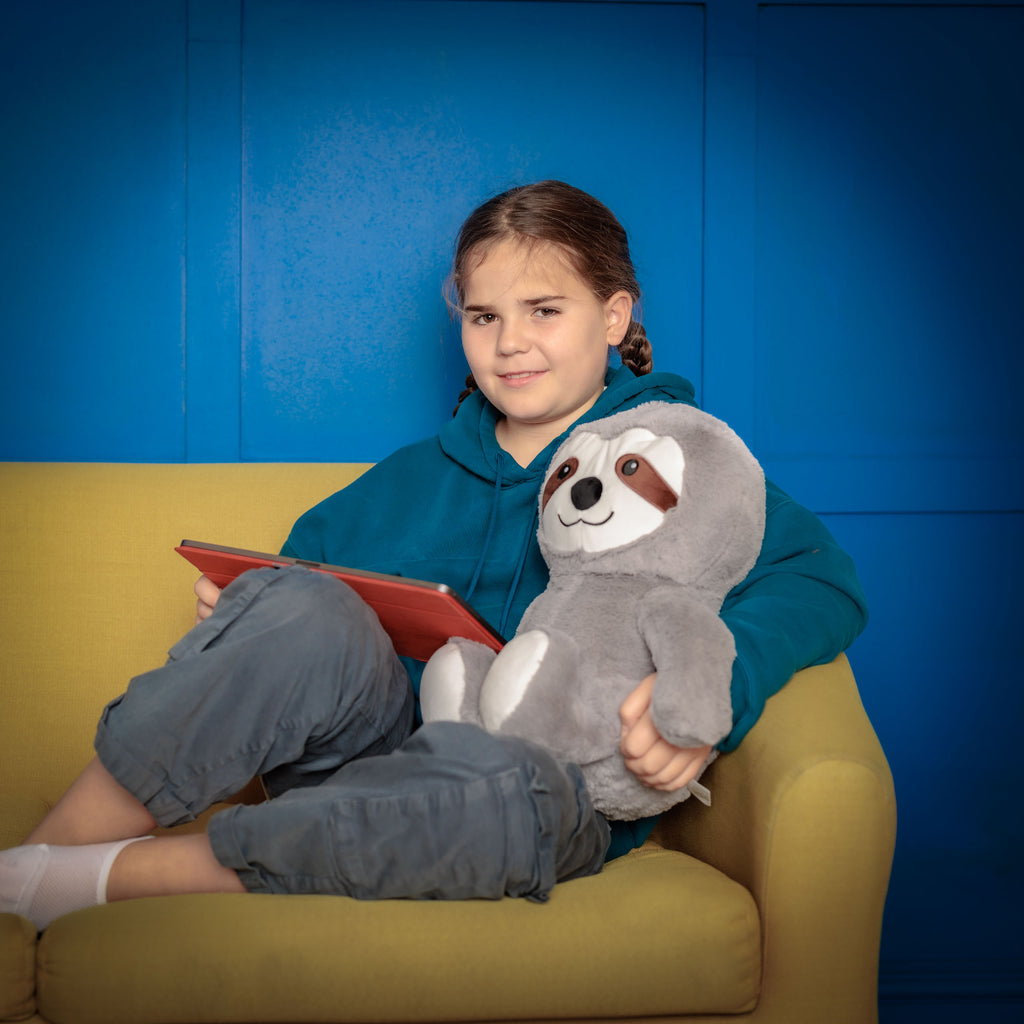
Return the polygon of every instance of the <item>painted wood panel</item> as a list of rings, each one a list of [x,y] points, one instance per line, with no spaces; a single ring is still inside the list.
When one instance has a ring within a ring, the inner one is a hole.
[[[0,377],[0,458],[35,460],[180,460],[184,453],[184,335],[183,308],[185,228],[186,89],[185,3],[164,0],[141,4],[102,0],[79,5],[43,0],[3,4],[0,37],[0,135],[4,149],[0,170],[0,278],[3,295],[2,348],[5,372]]]
[[[457,227],[475,204],[513,184],[549,177],[565,179],[598,195],[632,228],[658,364],[699,375],[703,65],[703,15],[699,8],[676,5],[585,4],[385,2],[359,5],[253,0],[245,5],[242,257],[242,457],[248,459],[375,459],[414,438],[432,433],[450,413],[465,376],[460,344],[440,297]]]
[[[1020,315],[1024,221],[1024,8],[896,6],[764,6],[758,24],[757,127],[755,444],[769,471],[788,480],[817,507],[851,510],[1024,508],[1024,421],[1018,396],[1024,377],[1024,335]]]
[[[828,515],[825,522],[855,559],[871,608],[870,626],[848,652],[865,705],[889,759],[896,786],[898,810],[897,847],[885,918],[881,956],[881,995],[893,1014],[882,1013],[882,1022],[943,1019],[926,1007],[918,1018],[901,1009],[907,1000],[947,997],[966,1019],[1000,1022],[1019,1019],[1023,994],[1024,940],[1018,917],[1024,902],[1024,879],[1017,863],[1024,840],[1024,817],[1019,812],[1019,734],[1024,708],[1017,637],[1021,612],[1018,571],[1024,560],[1024,518],[1019,513]]]

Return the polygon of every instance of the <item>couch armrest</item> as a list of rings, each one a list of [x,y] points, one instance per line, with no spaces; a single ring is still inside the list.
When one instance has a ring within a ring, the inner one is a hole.
[[[801,671],[768,704],[760,720],[735,751],[719,758],[703,777],[713,796],[710,810],[688,800],[663,818],[653,836],[657,842],[698,857],[745,886],[753,895],[761,915],[764,961],[761,998],[752,1019],[818,1022],[877,1020],[877,974],[881,921],[895,841],[896,819],[893,780],[881,746],[865,712],[846,656],[830,664]]]

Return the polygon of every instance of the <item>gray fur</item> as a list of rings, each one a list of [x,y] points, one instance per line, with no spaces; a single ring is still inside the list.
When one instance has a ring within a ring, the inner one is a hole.
[[[668,794],[644,786],[626,769],[620,751],[619,706],[650,672],[659,673],[651,704],[654,723],[664,737],[678,746],[716,745],[732,728],[730,685],[735,650],[731,633],[718,616],[725,594],[748,574],[759,553],[764,533],[765,491],[763,471],[737,436],[722,422],[694,408],[676,403],[650,403],[577,428],[555,454],[548,478],[574,453],[615,445],[628,430],[639,427],[679,444],[685,464],[678,501],[645,536],[599,550],[563,550],[573,529],[562,530],[551,512],[545,522],[543,493],[538,541],[552,573],[548,588],[528,607],[515,637],[495,659],[476,655],[465,640],[441,649],[425,670],[421,691],[426,707],[453,706],[453,694],[459,694],[459,718],[480,722],[493,731],[519,735],[544,744],[560,758],[580,764],[596,807],[611,818],[628,820],[659,813],[690,795],[689,788]],[[601,476],[611,503],[621,486],[609,471]],[[593,533],[600,545],[611,528],[597,523]],[[604,506],[596,505],[595,519],[605,515]],[[621,515],[615,527],[626,528]]]

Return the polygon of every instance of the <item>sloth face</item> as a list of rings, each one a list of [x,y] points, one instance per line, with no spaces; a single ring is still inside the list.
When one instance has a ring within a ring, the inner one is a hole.
[[[671,437],[659,436],[643,428],[633,428],[610,440],[585,432],[579,433],[562,453],[562,460],[551,471],[542,494],[541,529],[549,548],[564,555],[575,551],[602,552],[628,544],[659,529],[670,509],[675,507],[681,494],[685,460],[679,443]]]

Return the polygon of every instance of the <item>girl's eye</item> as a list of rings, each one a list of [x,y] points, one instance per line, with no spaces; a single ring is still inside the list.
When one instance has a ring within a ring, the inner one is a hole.
[[[541,307],[534,310],[534,315],[543,318],[550,318],[554,316],[559,312],[557,309],[550,307]]]
[[[472,323],[482,326],[493,323],[496,319],[496,315],[492,313],[481,313],[472,319]]]

